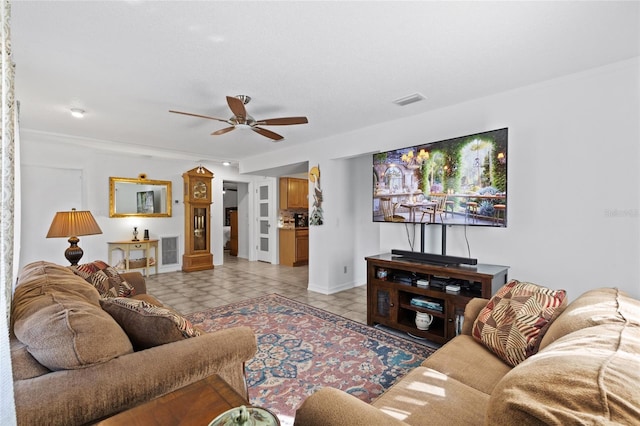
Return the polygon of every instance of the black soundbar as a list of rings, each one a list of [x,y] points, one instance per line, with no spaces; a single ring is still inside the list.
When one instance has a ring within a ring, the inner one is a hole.
[[[428,263],[447,265],[459,265],[463,264],[472,265],[477,265],[477,259],[471,258],[452,256],[409,251],[392,249],[390,254],[400,256],[407,259]]]

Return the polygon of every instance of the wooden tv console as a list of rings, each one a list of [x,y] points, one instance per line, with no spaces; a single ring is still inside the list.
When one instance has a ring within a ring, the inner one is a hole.
[[[475,297],[488,298],[507,282],[507,266],[480,264],[469,266],[446,266],[405,259],[388,253],[364,258],[367,262],[367,325],[380,324],[409,333],[414,336],[443,344],[459,334],[463,320],[465,307],[469,300]],[[428,330],[419,330],[415,324],[416,312],[425,312],[433,315],[433,321]],[[410,304],[414,297],[437,304],[441,309],[429,309]],[[446,284],[457,284],[461,286],[460,292],[448,292],[445,288]],[[418,286],[418,280],[423,285],[428,282],[428,287]]]

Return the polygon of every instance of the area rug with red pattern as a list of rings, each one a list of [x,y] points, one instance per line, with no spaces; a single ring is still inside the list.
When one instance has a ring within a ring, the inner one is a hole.
[[[277,294],[261,297],[186,315],[191,322],[209,332],[234,326],[250,326],[256,334],[258,343],[258,354],[246,364],[250,400],[251,404],[269,409],[278,415],[283,426],[292,424],[295,411],[308,395],[322,387],[338,388],[357,397],[366,402],[370,402],[408,372],[423,362],[425,358],[434,352],[433,348],[290,299]]]

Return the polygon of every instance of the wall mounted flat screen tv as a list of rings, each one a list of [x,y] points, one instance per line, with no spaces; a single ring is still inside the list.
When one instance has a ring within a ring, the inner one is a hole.
[[[508,141],[508,128],[495,130],[373,154],[373,221],[381,222],[507,227],[508,211],[507,185]]]

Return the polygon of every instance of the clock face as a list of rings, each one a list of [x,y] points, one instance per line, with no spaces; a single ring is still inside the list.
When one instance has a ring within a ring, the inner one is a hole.
[[[199,181],[194,184],[193,189],[193,197],[197,199],[203,199],[207,197],[207,187],[205,183],[201,181]]]

